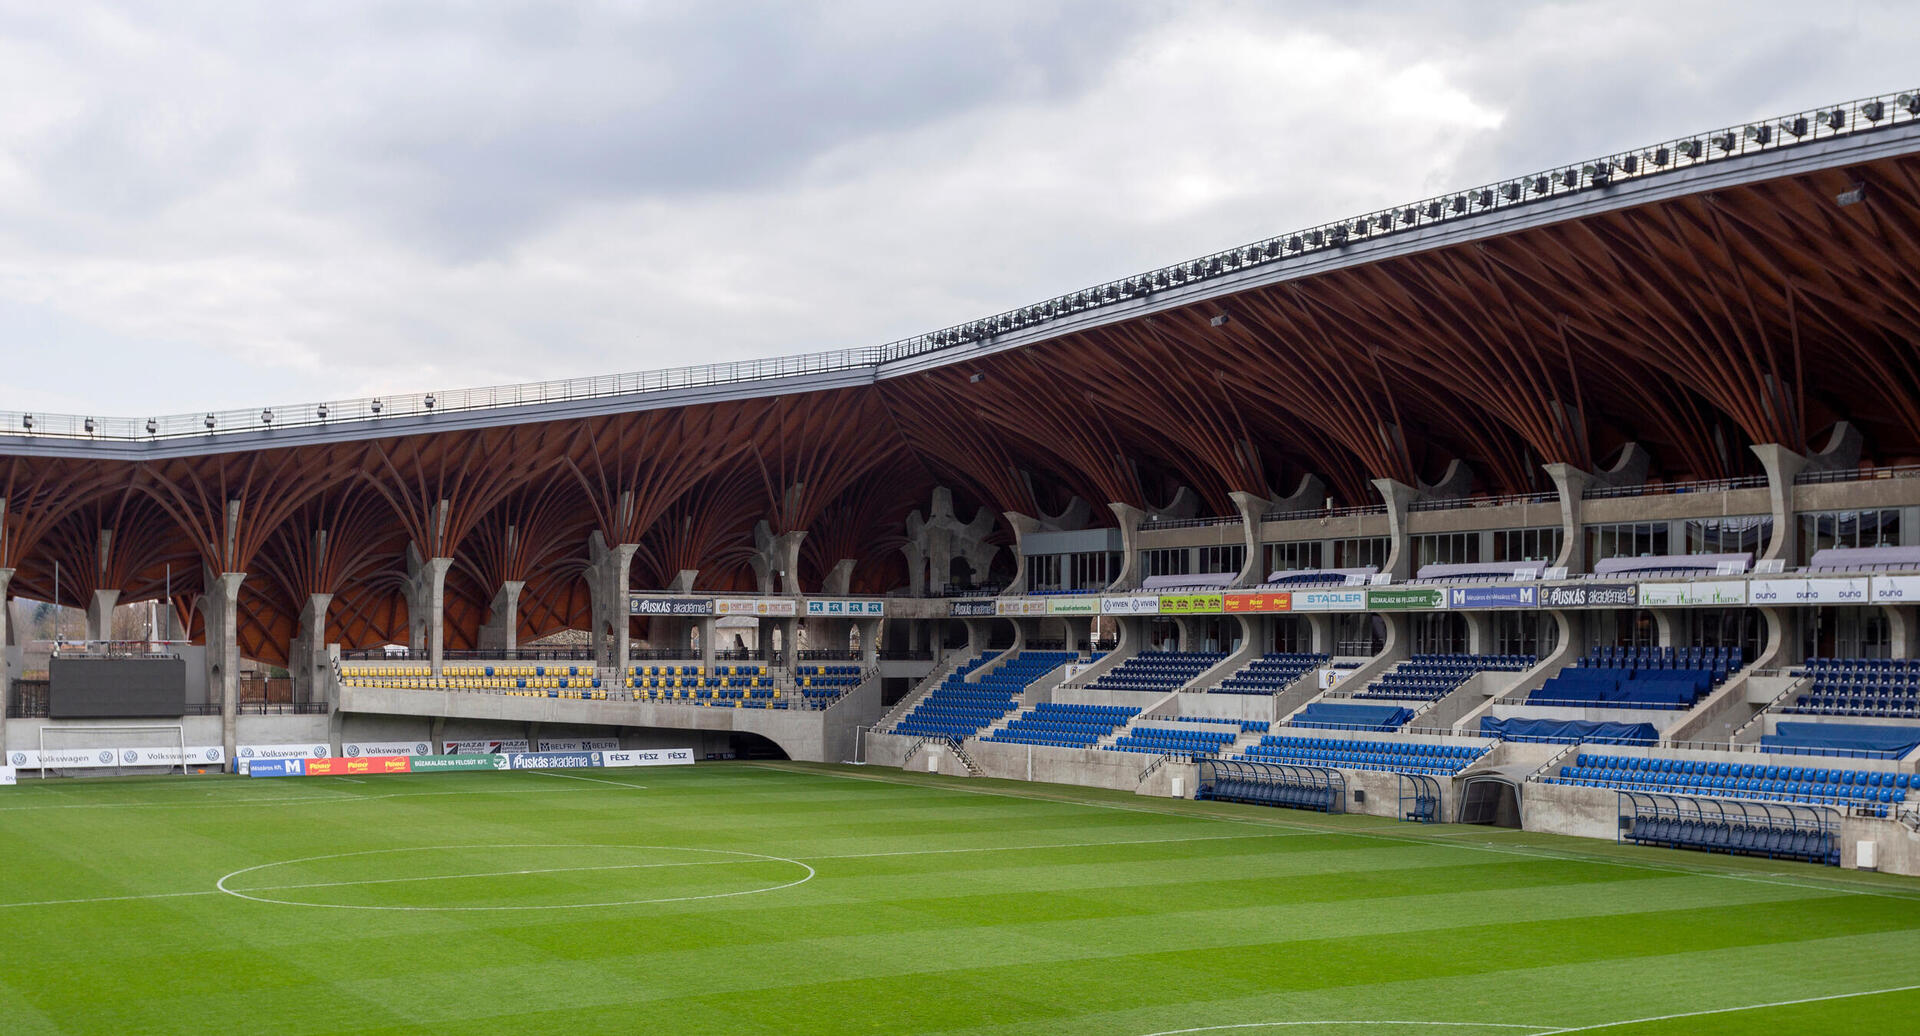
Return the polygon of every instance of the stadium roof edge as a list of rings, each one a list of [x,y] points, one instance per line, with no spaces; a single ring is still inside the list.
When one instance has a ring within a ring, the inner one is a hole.
[[[849,387],[956,364],[1080,331],[1285,281],[1652,202],[1920,150],[1920,91],[1869,98],[1702,134],[1370,213],[1150,271],[959,326],[979,334],[939,344],[955,327],[880,346],[780,356],[720,364],[545,382],[143,419],[0,412],[0,451],[10,455],[153,459],[539,422]],[[1678,164],[1673,149],[1696,143],[1703,157]],[[1648,169],[1656,152],[1666,152],[1672,168]],[[1796,119],[1805,139],[1783,141]],[[1838,113],[1846,127],[1820,133]],[[1526,197],[1536,183],[1551,184],[1536,197]],[[1517,186],[1517,199],[1503,204],[1504,192]]]

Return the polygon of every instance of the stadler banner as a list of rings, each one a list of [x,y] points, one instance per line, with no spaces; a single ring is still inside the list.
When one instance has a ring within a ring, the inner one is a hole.
[[[1086,597],[1060,597],[1048,599],[1048,612],[1053,615],[1098,615],[1099,605],[1098,599]]]
[[[1199,593],[1195,594],[1159,594],[1159,614],[1206,614],[1222,612],[1224,607],[1224,595],[1220,593]]]
[[[1291,591],[1260,591],[1248,593],[1229,593],[1224,596],[1224,610],[1228,613],[1275,613],[1286,612],[1291,609]]]
[[[1158,614],[1160,609],[1160,600],[1158,596],[1124,596],[1120,597],[1101,597],[1100,602],[1100,612],[1105,615],[1129,615]]]
[[[648,616],[703,616],[715,614],[715,602],[710,599],[698,599],[632,596],[630,600],[630,614]]]
[[[1860,578],[1784,579],[1755,579],[1750,582],[1748,594],[1750,605],[1780,604],[1860,604],[1869,601],[1869,579]]]
[[[1366,606],[1368,611],[1393,611],[1430,610],[1444,608],[1446,603],[1444,592],[1437,588],[1403,588],[1370,589],[1366,593]]]
[[[1540,587],[1540,606],[1544,608],[1610,607],[1637,607],[1639,603],[1638,586],[1634,584],[1595,583]]]
[[[1877,603],[1905,603],[1920,602],[1920,576],[1874,576],[1872,580],[1872,600]]]
[[[1529,608],[1537,606],[1538,588],[1533,586],[1488,586],[1484,587],[1455,587],[1448,590],[1448,607],[1455,609]]]
[[[885,612],[885,602],[881,600],[808,600],[806,609],[808,616],[849,617],[868,617],[883,616]]]
[[[1291,611],[1364,611],[1366,595],[1364,590],[1358,589],[1293,591]]]
[[[988,617],[996,614],[995,602],[988,600],[969,600],[967,601],[952,601],[949,605],[949,615],[953,617]]]

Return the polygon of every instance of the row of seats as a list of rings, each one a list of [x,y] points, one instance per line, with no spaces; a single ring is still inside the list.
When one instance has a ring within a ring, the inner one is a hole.
[[[1256,694],[1273,694],[1285,688],[1306,674],[1327,664],[1330,656],[1317,653],[1280,652],[1267,654],[1249,663],[1221,682],[1213,691],[1219,693]]]
[[[1258,731],[1263,733],[1269,729],[1270,725],[1269,721],[1241,720],[1224,720],[1200,716],[1177,716],[1171,718],[1176,721],[1183,722],[1207,722],[1211,723],[1220,722],[1238,723],[1240,729],[1244,732]]]
[[[981,739],[986,741],[1075,748],[1089,747],[1139,715],[1140,709],[1121,706],[1069,704],[1049,702],[1039,704],[1002,728]]]
[[[1006,716],[1028,684],[1077,656],[1074,652],[1021,652],[1003,660],[997,668],[982,674],[977,683],[968,683],[965,677],[1000,658],[999,653],[989,653],[968,661],[924,697],[894,728],[894,734],[941,737],[959,740],[974,736],[983,728]]]
[[[1145,651],[1127,659],[1112,670],[1096,679],[1091,686],[1104,690],[1169,692],[1187,683],[1224,659],[1226,654],[1215,652],[1185,652]]]
[[[1744,764],[1580,753],[1572,766],[1563,766],[1557,776],[1545,778],[1548,783],[1658,791],[1676,794],[1758,799],[1803,804],[1840,806],[1903,803],[1912,784],[1912,775],[1875,770],[1854,770],[1778,764]]]
[[[1196,791],[1196,799],[1235,802],[1328,812],[1345,810],[1341,789],[1331,784],[1280,779],[1262,779],[1234,776],[1226,776],[1201,785]]]
[[[1812,676],[1813,684],[1808,690],[1797,695],[1793,704],[1780,710],[1788,713],[1883,718],[1920,718],[1920,661],[1901,659],[1812,659],[1792,672],[1797,676]]]
[[[1494,746],[1447,745],[1428,743],[1268,735],[1240,757],[1250,761],[1293,763],[1350,769],[1401,772],[1432,775],[1452,775],[1470,765]]]
[[[1705,670],[1713,673],[1715,684],[1723,681],[1730,672],[1737,670],[1743,665],[1743,650],[1739,647],[1713,647],[1685,646],[1681,647],[1627,646],[1612,645],[1594,648],[1582,661],[1582,665],[1592,668],[1647,670]]]
[[[1217,754],[1238,739],[1236,731],[1181,729],[1137,726],[1108,746],[1113,750],[1129,752],[1166,754],[1208,755]]]
[[[1471,677],[1485,671],[1518,672],[1534,667],[1538,661],[1536,656],[1477,654],[1447,655],[1418,654],[1396,666],[1354,697],[1364,699],[1373,698],[1436,700],[1450,693]]]
[[[1637,843],[1669,847],[1803,860],[1834,865],[1839,864],[1839,848],[1833,832],[1809,827],[1791,827],[1753,822],[1742,822],[1738,819],[1717,820],[1689,817],[1640,816],[1635,818],[1625,837]]]
[[[443,666],[442,676],[450,678],[505,677],[594,676],[597,669],[591,663],[576,665],[554,664],[448,664]],[[422,664],[396,666],[343,663],[342,670],[345,675],[381,679],[404,678],[425,678],[431,675],[429,666]]]

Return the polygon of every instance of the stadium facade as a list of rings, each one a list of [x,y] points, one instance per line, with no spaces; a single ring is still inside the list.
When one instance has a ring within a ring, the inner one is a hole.
[[[1905,92],[1729,127],[1283,234],[886,346],[604,378],[164,417],[0,413],[0,597],[81,606],[99,643],[116,604],[164,601],[163,641],[187,641],[187,711],[207,714],[228,760],[252,743],[606,734],[630,743],[744,752],[753,733],[789,754],[1265,801],[1475,815],[1613,838],[1628,793],[1818,814],[1836,862],[1871,840],[1892,866],[1920,869],[1904,797],[1920,746],[1920,615],[1920,94]],[[38,741],[49,710],[18,622],[7,622],[9,750]],[[251,663],[290,671],[280,701],[241,679]],[[579,657],[528,643],[565,629],[591,631]]]

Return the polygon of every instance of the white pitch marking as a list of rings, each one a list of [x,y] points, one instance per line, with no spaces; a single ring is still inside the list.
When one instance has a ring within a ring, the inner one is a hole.
[[[666,846],[543,843],[537,844],[458,845],[410,847],[331,854],[258,865],[234,871],[216,881],[216,890],[238,898],[266,904],[337,909],[416,912],[511,911],[602,908],[618,906],[698,901],[778,891],[811,881],[817,873],[811,866],[789,858],[732,850]],[[588,848],[698,852],[748,857],[763,861],[790,863],[805,870],[805,876],[781,885],[714,894],[603,902],[542,905],[459,906],[367,905],[299,902],[254,896],[226,887],[226,882],[243,874],[278,866],[287,866],[318,861],[392,853],[463,849],[515,849],[519,848],[571,849]]]
[[[335,779],[356,784],[363,784],[367,783],[365,780],[353,778],[342,775],[336,775]]]
[[[729,859],[658,863],[542,868],[440,875],[431,875],[249,887],[241,891],[253,892],[276,891],[337,887],[351,887],[414,882],[455,880],[493,877],[681,867],[736,865],[768,862],[761,859]]]
[[[1481,1022],[1388,1020],[1300,1020],[1269,1022],[1239,1023],[1160,1031],[1146,1036],[1179,1036],[1185,1034],[1243,1029],[1297,1027],[1302,1026],[1416,1026],[1525,1029],[1537,1033],[1550,1033],[1559,1031],[1550,1026]]]
[[[565,778],[574,780],[585,781],[623,788],[644,790],[646,786],[608,780],[546,770],[527,770],[522,772],[542,776]]]
[[[1584,1032],[1637,1024],[1797,1005],[1920,990],[1920,984],[1820,996],[1678,1013],[1549,1030],[1544,1036],[1557,1036],[1564,1033]]]
[[[200,896],[217,894],[217,890],[196,891],[83,898],[26,902],[0,903],[0,909],[20,907],[32,907],[159,899]]]

